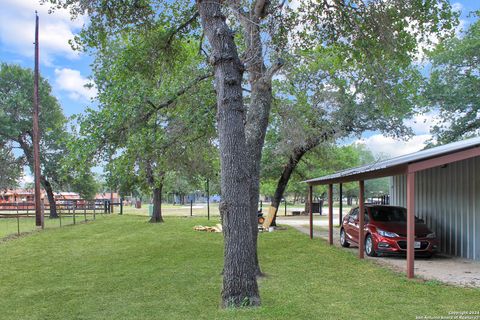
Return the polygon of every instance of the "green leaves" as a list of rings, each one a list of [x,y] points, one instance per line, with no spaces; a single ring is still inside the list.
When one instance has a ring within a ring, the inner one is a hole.
[[[23,170],[23,158],[16,158],[13,153],[11,146],[4,144],[0,141],[0,190],[17,187],[18,183],[18,179],[21,177]]]
[[[462,36],[446,39],[431,53],[432,66],[430,78],[425,89],[425,93],[433,109],[439,108],[442,122],[434,127],[433,132],[439,143],[447,143],[465,138],[480,133],[480,70],[479,66],[480,58],[480,23],[477,11],[477,19]]]
[[[171,41],[176,35],[168,25],[161,20],[151,24],[149,29],[122,32],[120,36],[111,36],[106,39],[105,46],[96,52],[94,66],[94,79],[99,91],[98,97],[100,105],[98,110],[88,110],[87,114],[80,117],[80,141],[98,164],[106,163],[107,183],[111,188],[120,190],[124,194],[140,189],[146,192],[164,183],[165,178],[173,174],[193,180],[199,175],[212,175],[211,163],[216,157],[216,151],[213,144],[215,105],[215,98],[211,88],[211,73],[202,63],[202,59],[197,52],[199,44],[191,37]]]

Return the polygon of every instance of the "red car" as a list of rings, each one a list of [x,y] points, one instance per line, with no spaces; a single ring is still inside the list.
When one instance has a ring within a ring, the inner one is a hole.
[[[369,256],[375,256],[382,254],[406,253],[407,243],[407,212],[405,208],[396,206],[378,205],[372,205],[366,204],[364,221],[365,223],[365,253]],[[423,221],[415,216],[415,253],[430,257],[435,254],[438,248],[438,242],[435,233],[431,231]],[[358,244],[359,230],[359,219],[358,221],[359,207],[351,209],[348,215],[344,217],[340,231],[340,242],[343,247],[348,247],[352,244]]]

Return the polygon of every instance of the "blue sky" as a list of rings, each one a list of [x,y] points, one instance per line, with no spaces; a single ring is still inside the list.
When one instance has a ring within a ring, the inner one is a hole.
[[[34,24],[35,10],[39,11],[40,23],[40,68],[42,76],[48,79],[53,88],[53,92],[60,102],[67,116],[83,112],[86,107],[94,105],[91,99],[96,95],[95,89],[88,89],[84,87],[91,73],[90,67],[91,57],[71,50],[68,40],[72,39],[75,34],[79,32],[86,20],[83,16],[72,22],[68,11],[60,10],[48,15],[48,6],[38,4],[40,0],[0,0],[0,62],[15,63],[27,67],[33,68],[34,38]],[[406,122],[414,129],[416,136],[406,142],[384,137],[374,132],[370,132],[363,137],[363,141],[372,151],[384,153],[394,156],[420,150],[423,146],[423,142],[429,138],[429,126],[432,122],[433,115],[422,115]],[[480,0],[464,0],[453,2],[454,8],[461,11],[461,26],[466,28],[472,19],[467,16],[469,12],[480,9]]]

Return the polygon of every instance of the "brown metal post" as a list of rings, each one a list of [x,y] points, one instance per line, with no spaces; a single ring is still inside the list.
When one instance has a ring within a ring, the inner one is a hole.
[[[342,224],[343,216],[343,185],[341,182],[339,185],[339,226],[343,225]]]
[[[110,206],[109,211],[110,213],[114,213],[113,202],[114,204],[113,197],[113,193],[111,190],[110,195]]]
[[[359,222],[359,258],[362,259],[364,258],[365,235],[364,234],[364,214],[365,210],[364,203],[364,181],[362,180],[360,181],[359,182],[359,214],[358,218]]]
[[[309,185],[308,202],[309,200],[309,225],[310,239],[313,239],[313,212],[312,208],[313,204],[313,186],[311,185]]]
[[[329,208],[328,225],[328,236],[329,244],[332,245],[333,243],[333,185],[331,184],[329,184],[328,193],[328,204]]]
[[[210,220],[210,196],[209,183],[209,179],[207,179],[206,182],[207,201],[207,219]]]
[[[415,210],[414,206],[415,200],[414,196],[415,188],[414,190],[415,178],[415,172],[408,172],[407,177],[407,278],[414,278],[414,251],[415,229]]]
[[[32,136],[33,152],[34,164],[33,162],[34,170],[34,178],[35,186],[34,184],[35,198],[35,220],[36,226],[42,226],[42,212],[41,205],[40,174],[40,157],[39,142],[40,138],[39,125],[39,38],[38,34],[39,26],[39,19],[36,13],[35,40],[35,58],[34,81],[33,108],[33,132]]]
[[[41,199],[41,205],[40,203],[41,209],[41,228],[44,229],[45,227],[44,221],[45,213],[45,206],[44,199]]]

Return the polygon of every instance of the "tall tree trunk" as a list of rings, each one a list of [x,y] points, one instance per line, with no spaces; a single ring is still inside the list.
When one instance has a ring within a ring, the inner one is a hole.
[[[243,75],[243,66],[240,61],[234,39],[234,34],[226,23],[226,18],[222,12],[222,0],[197,0],[197,5],[203,28],[212,49],[210,61],[214,67],[215,75],[215,87],[217,94],[217,114],[221,170],[221,189],[222,199],[219,207],[223,222],[224,244],[224,257],[222,303],[223,307],[235,307],[260,305],[260,298],[256,279],[255,254],[255,248],[253,244],[251,209],[249,187],[249,177],[244,122],[244,109],[241,84]]]
[[[153,213],[151,218],[149,222],[154,223],[159,223],[164,221],[162,215],[161,209],[162,199],[162,193],[163,183],[161,183],[159,187],[154,187],[153,190]]]
[[[52,187],[50,182],[46,178],[45,176],[41,175],[40,177],[40,181],[47,194],[47,198],[49,202],[50,214],[50,218],[58,218],[58,214],[56,208],[56,204]],[[26,157],[31,170],[32,170],[34,161],[33,156],[33,152],[28,144],[24,135],[20,135],[16,141],[18,142]]]
[[[257,214],[259,198],[259,191],[262,151],[263,149],[273,97],[272,96],[272,78],[275,72],[279,70],[284,63],[278,62],[269,68],[265,67],[262,45],[260,25],[270,1],[257,0],[247,19],[244,14],[239,14],[238,17],[243,27],[246,49],[244,56],[246,63],[246,69],[248,73],[251,90],[250,102],[247,113],[245,126],[248,163],[248,168],[250,176],[250,203],[252,232],[253,242],[255,249],[255,258],[256,272],[257,276],[263,275],[258,261],[257,248],[258,226]],[[237,7],[239,13],[241,8]]]
[[[43,176],[41,176],[41,182],[47,194],[47,198],[49,203],[49,217],[52,218],[58,218],[58,214],[56,208],[56,203],[52,187],[49,181]]]
[[[276,218],[279,206],[285,190],[288,184],[290,178],[298,163],[303,156],[307,151],[301,148],[294,151],[294,153],[290,156],[287,164],[285,165],[281,175],[277,183],[277,186],[274,195],[272,199],[271,206],[276,208],[275,212],[275,216],[272,222],[272,225],[276,226]]]
[[[272,225],[276,225],[276,218],[278,210],[280,204],[289,180],[291,176],[297,165],[303,156],[309,151],[318,146],[321,141],[322,140],[318,137],[309,141],[303,146],[294,149],[292,154],[291,154],[287,163],[284,168],[280,177],[278,181],[274,196],[270,205],[276,208],[275,212],[275,216],[272,222]]]

